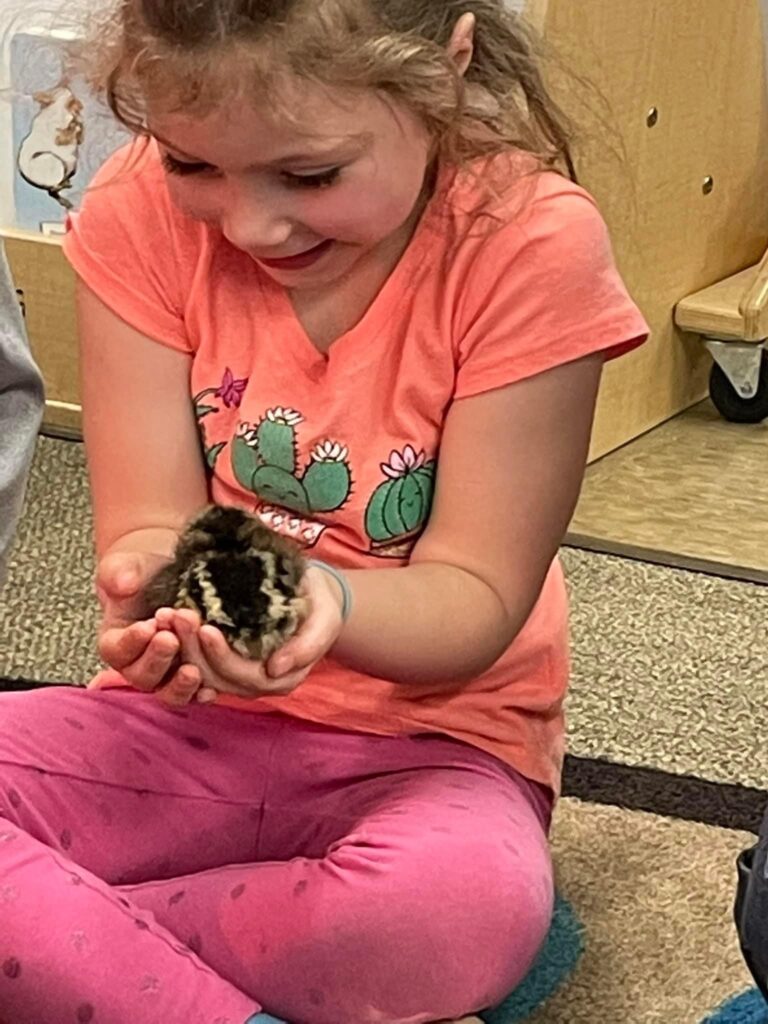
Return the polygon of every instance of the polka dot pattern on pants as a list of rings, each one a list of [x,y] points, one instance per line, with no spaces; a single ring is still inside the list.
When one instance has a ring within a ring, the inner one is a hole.
[[[22,966],[18,959],[14,957],[10,957],[3,962],[2,967],[2,972],[5,977],[14,980],[18,979],[21,975],[22,971]]]

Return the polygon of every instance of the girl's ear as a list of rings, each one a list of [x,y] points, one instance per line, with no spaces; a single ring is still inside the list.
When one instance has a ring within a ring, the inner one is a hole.
[[[454,29],[448,48],[448,53],[454,60],[461,75],[465,74],[471,62],[474,51],[474,38],[476,19],[474,13],[466,13],[460,17]]]

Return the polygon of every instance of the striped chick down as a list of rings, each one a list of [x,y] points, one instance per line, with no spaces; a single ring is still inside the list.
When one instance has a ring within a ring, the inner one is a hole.
[[[172,562],[158,573],[144,591],[150,615],[160,607],[188,608],[197,612],[203,621],[219,628],[232,648],[244,656],[257,660],[266,659],[296,633],[307,613],[307,601],[299,594],[305,566],[299,546],[268,529],[256,516],[238,508],[211,506],[194,518],[181,535]]]

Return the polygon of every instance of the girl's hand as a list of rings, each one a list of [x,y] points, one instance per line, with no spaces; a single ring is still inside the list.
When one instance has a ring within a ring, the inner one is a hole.
[[[140,553],[115,553],[105,557],[98,567],[96,587],[103,614],[98,646],[100,657],[136,688],[148,692],[155,691],[170,675],[175,687],[160,696],[174,706],[188,701],[179,698],[179,693],[192,697],[201,684],[199,671],[191,666],[179,666],[180,640],[172,631],[160,629],[154,618],[142,618],[146,613],[141,596],[144,584],[171,559],[158,554]]]
[[[342,617],[343,597],[340,586],[327,572],[310,566],[305,575],[302,591],[309,603],[310,613],[297,634],[264,664],[241,656],[232,650],[219,630],[211,625],[202,625],[195,612],[161,609],[156,616],[157,627],[162,632],[172,630],[179,640],[181,648],[180,658],[183,666],[196,668],[200,672],[201,688],[188,696],[208,703],[220,693],[227,693],[250,699],[266,696],[287,695],[298,687],[333,646],[340,635],[343,624]],[[178,684],[173,680],[169,689],[179,692]]]

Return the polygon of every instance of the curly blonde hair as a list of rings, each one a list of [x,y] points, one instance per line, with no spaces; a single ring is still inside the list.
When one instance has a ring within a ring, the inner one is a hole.
[[[570,148],[570,123],[549,94],[540,69],[538,40],[505,0],[119,0],[111,3],[93,27],[85,52],[88,80],[104,95],[119,121],[137,135],[148,135],[144,105],[148,97],[181,109],[203,112],[233,93],[257,88],[279,104],[281,81],[290,76],[341,89],[373,89],[404,104],[423,121],[433,138],[437,157],[463,167],[477,159],[516,149],[533,155],[537,166],[565,171],[575,178]],[[464,76],[447,49],[460,16],[475,15],[474,56]]]

